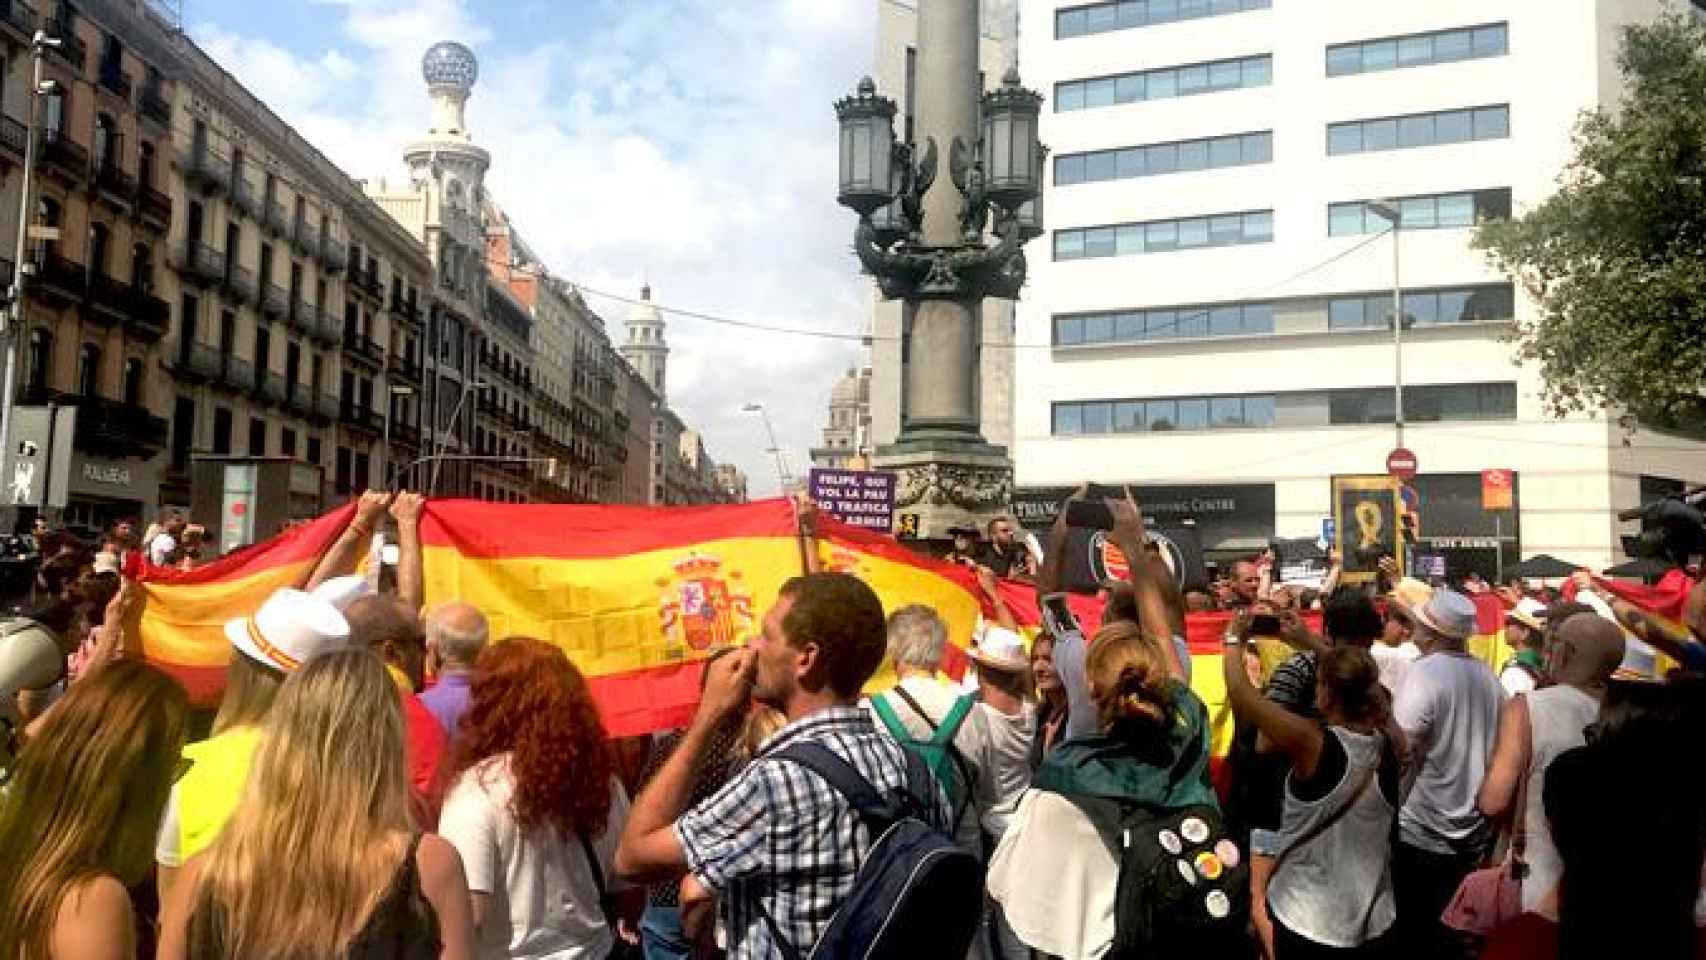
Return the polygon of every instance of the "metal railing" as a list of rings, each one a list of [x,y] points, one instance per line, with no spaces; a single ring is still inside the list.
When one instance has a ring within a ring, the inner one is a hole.
[[[255,382],[253,365],[249,362],[228,354],[222,354],[222,369],[218,379],[221,384],[235,390],[246,391],[253,389]]]
[[[347,247],[341,242],[328,235],[322,236],[322,244],[320,252],[320,259],[327,270],[331,272],[337,272],[345,269],[348,261]]]
[[[180,269],[194,277],[210,283],[219,281],[224,278],[226,259],[224,252],[197,241],[188,241],[178,246],[176,257]]]
[[[261,213],[261,200],[253,187],[244,176],[234,173],[232,176],[230,193],[233,203],[237,209],[252,219],[258,219]]]
[[[56,252],[39,253],[36,259],[36,269],[32,285],[52,287],[64,292],[80,296],[86,289],[88,280],[87,269],[85,265],[72,260]]]
[[[283,205],[274,200],[270,200],[265,202],[265,226],[275,234],[283,236],[289,229],[289,217]]]
[[[299,222],[296,226],[293,241],[294,245],[298,252],[305,256],[312,256],[316,254],[320,246],[319,232],[313,227],[304,222]]]
[[[234,298],[243,302],[249,302],[255,298],[257,290],[253,272],[233,263],[228,263],[223,279],[223,288]]]
[[[109,195],[129,202],[137,191],[137,181],[135,177],[121,169],[116,163],[110,161],[97,168],[95,178],[96,186]]]
[[[158,84],[145,85],[138,102],[139,111],[147,118],[169,125],[171,121],[171,107],[161,91]]]
[[[261,309],[264,314],[277,318],[282,318],[287,314],[290,302],[288,291],[284,288],[272,283],[265,283],[261,289]]]
[[[100,69],[98,81],[100,85],[129,101],[133,90],[133,84],[129,76],[123,73],[121,69],[112,64],[103,64]]]
[[[187,177],[201,182],[207,187],[220,187],[229,185],[232,174],[232,166],[230,160],[204,144],[192,149],[184,169]]]
[[[173,204],[169,195],[147,184],[140,184],[137,189],[136,200],[139,212],[145,218],[164,225],[169,225],[172,216]]]
[[[86,180],[90,174],[89,151],[73,141],[62,131],[49,130],[44,132],[39,161],[43,166],[60,170],[75,180]]]
[[[129,289],[130,308],[126,316],[125,325],[128,331],[134,335],[147,340],[156,341],[163,337],[169,323],[170,307],[164,300],[134,286]]]

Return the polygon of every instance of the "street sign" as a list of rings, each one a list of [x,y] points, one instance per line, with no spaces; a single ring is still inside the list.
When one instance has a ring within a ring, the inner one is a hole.
[[[27,239],[34,241],[58,242],[61,238],[61,231],[59,227],[40,224],[32,224],[27,227]]]
[[[1483,511],[1501,511],[1513,509],[1514,472],[1508,469],[1488,469],[1481,472]]]
[[[1416,477],[1418,470],[1418,462],[1414,452],[1404,447],[1397,447],[1387,456],[1386,467],[1388,474],[1404,482],[1409,482]]]
[[[1334,517],[1322,517],[1320,542],[1324,548],[1335,544],[1335,524]]]
[[[809,495],[824,512],[847,524],[888,533],[893,528],[895,499],[895,475],[888,472],[814,468],[809,472],[808,485]]]

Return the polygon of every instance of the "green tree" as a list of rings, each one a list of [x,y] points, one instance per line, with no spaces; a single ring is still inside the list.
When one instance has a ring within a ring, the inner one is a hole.
[[[1584,112],[1574,132],[1574,157],[1559,178],[1560,190],[1520,218],[1481,225],[1474,240],[1496,267],[1511,275],[1540,305],[1539,317],[1519,323],[1516,335],[1520,357],[1540,364],[1547,404],[1558,414],[1605,406],[1617,411],[1626,426],[1636,422],[1672,429],[1706,427],[1706,27],[1690,17],[1672,14],[1657,22],[1624,28],[1618,64],[1627,85],[1624,99],[1615,109]]]

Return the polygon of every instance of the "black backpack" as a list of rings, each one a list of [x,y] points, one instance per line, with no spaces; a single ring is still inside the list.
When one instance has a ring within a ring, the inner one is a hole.
[[[849,892],[816,944],[804,955],[784,937],[768,911],[759,903],[758,910],[783,957],[793,960],[909,960],[922,957],[963,958],[980,927],[983,908],[984,870],[981,861],[927,821],[928,799],[937,788],[922,760],[907,750],[907,789],[881,795],[851,764],[820,744],[800,741],[772,754],[771,758],[797,763],[816,773],[845,798],[870,830],[873,842]]]
[[[1145,960],[1159,956],[1195,956],[1229,958],[1249,956],[1249,873],[1246,858],[1229,835],[1217,807],[1201,804],[1168,810],[1096,796],[1059,793],[1088,817],[1119,866],[1115,903],[1115,936],[1105,960]]]

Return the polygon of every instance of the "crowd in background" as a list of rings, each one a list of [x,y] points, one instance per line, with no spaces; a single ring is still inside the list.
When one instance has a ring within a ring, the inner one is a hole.
[[[0,703],[10,741],[0,809],[0,957],[42,958],[803,957],[867,935],[878,956],[1059,957],[1553,957],[1602,956],[1637,937],[1642,957],[1703,957],[1705,807],[1686,745],[1701,728],[1698,676],[1706,667],[1706,590],[1693,570],[1680,624],[1650,615],[1580,573],[1570,602],[1511,585],[1433,585],[1388,574],[1367,587],[1287,588],[1260,557],[1235,563],[1205,591],[1182,591],[1130,498],[1106,502],[1129,575],[1104,587],[1101,623],[1078,623],[1060,590],[1066,511],[1039,552],[1025,547],[1010,520],[962,534],[951,558],[976,566],[987,614],[975,637],[958,637],[928,604],[884,605],[857,577],[811,569],[786,583],[747,645],[708,658],[693,721],[668,735],[612,740],[585,677],[560,649],[532,637],[489,637],[487,613],[462,602],[424,604],[419,495],[369,493],[300,589],[284,589],[224,627],[233,655],[218,713],[198,717],[177,682],[143,662],[126,628],[137,593],[124,573],[131,550],[160,565],[192,562],[197,536],[177,517],[138,538],[116,525],[92,556],[41,531],[36,603],[0,629]],[[1193,691],[1186,614],[1224,610],[1222,681],[1237,730],[1221,767],[1206,703]],[[1480,589],[1500,596],[1513,655],[1496,670],[1469,652]],[[1044,627],[1031,639],[1002,599],[1001,577],[1035,587]],[[1664,683],[1618,680],[1635,644],[1680,664]],[[399,562],[382,576],[354,572],[382,524],[394,525]],[[872,864],[917,864],[911,884],[873,884]],[[970,647],[966,680],[946,676],[952,647]],[[888,843],[904,824],[936,859]],[[860,927],[882,911],[932,922]],[[948,890],[940,864],[973,865]],[[897,682],[873,694],[867,684],[886,665]],[[1293,650],[1264,670],[1260,644]]]

